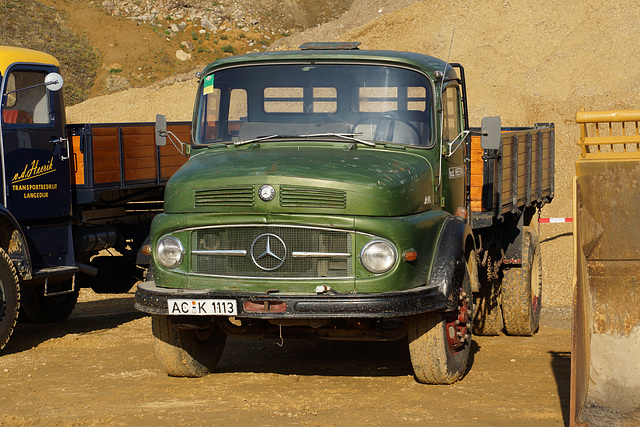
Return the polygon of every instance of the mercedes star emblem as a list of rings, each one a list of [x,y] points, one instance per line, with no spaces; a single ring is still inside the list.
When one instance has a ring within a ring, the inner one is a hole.
[[[258,192],[260,199],[266,202],[273,200],[275,196],[275,190],[273,186],[266,184],[260,187]]]
[[[259,268],[266,271],[270,271],[278,269],[285,262],[287,249],[283,240],[275,234],[269,233],[264,233],[257,237],[253,242],[251,248],[251,257],[254,264]]]

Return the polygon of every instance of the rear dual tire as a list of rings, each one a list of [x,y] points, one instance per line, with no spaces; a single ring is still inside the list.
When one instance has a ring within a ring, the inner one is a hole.
[[[479,291],[474,296],[474,312],[473,331],[475,335],[484,336],[496,336],[501,334],[504,328],[503,316],[500,301],[500,282],[497,280],[483,282]]]
[[[474,295],[475,305],[474,334],[487,336],[498,335],[503,331],[508,335],[517,336],[531,336],[538,332],[542,305],[542,269],[539,239],[534,227],[524,227],[522,241],[522,257],[520,264],[507,267],[503,270],[502,280],[487,281],[481,284],[479,292]]]
[[[521,336],[532,336],[538,331],[542,304],[542,270],[539,239],[534,227],[524,227],[523,233],[522,260],[521,266],[505,269],[501,291],[502,307],[505,331],[508,335]]]

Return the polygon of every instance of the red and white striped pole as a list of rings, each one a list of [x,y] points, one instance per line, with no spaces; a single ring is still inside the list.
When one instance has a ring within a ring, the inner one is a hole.
[[[541,223],[569,223],[573,222],[573,218],[539,218],[538,222]]]

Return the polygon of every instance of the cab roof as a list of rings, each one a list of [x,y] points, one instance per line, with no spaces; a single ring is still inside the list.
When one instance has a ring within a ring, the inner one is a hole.
[[[0,72],[3,76],[10,65],[17,63],[23,63],[40,64],[53,65],[59,67],[59,61],[54,57],[46,53],[29,49],[23,48],[4,46],[0,46]]]
[[[203,76],[216,69],[231,66],[289,62],[340,62],[381,63],[389,65],[413,67],[429,75],[433,78],[436,73],[446,70],[447,78],[456,78],[455,70],[444,61],[431,56],[412,52],[376,50],[359,50],[356,43],[351,43],[346,46],[336,44],[335,48],[332,43],[321,44],[317,43],[311,43],[301,46],[301,50],[289,51],[277,51],[252,53],[219,59],[204,68]]]

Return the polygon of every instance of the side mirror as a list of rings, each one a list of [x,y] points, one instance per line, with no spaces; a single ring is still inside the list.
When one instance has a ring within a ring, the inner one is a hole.
[[[165,146],[166,144],[167,133],[166,116],[159,114],[156,115],[155,130],[155,140],[156,146]]]
[[[484,117],[481,122],[481,130],[482,134],[481,139],[481,145],[482,149],[489,150],[499,150],[501,146],[501,117]]]
[[[56,91],[60,90],[63,86],[63,79],[61,75],[57,73],[53,72],[45,75],[44,83],[48,90],[52,91]]]

